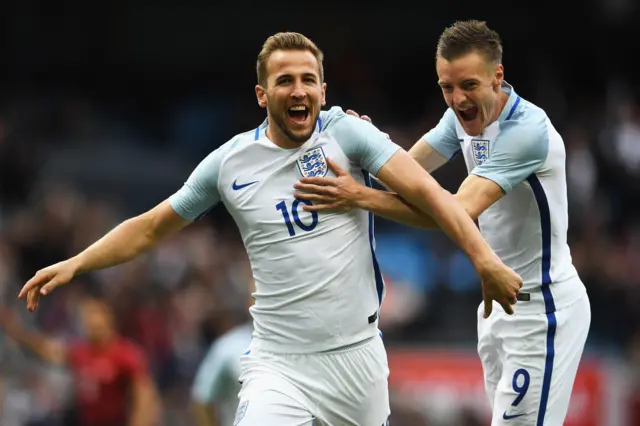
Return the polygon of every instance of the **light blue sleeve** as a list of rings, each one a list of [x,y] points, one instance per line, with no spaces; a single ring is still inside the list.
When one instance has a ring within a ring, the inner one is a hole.
[[[230,141],[208,155],[194,170],[180,189],[169,198],[170,204],[176,213],[185,219],[193,221],[197,220],[205,214],[220,201],[220,196],[217,184],[222,160],[228,150]]]
[[[384,164],[401,148],[390,140],[386,135],[379,130],[372,124],[364,120],[348,115],[340,110],[327,126],[326,131],[334,137],[347,157],[375,177]]]
[[[428,143],[433,149],[446,158],[450,160],[461,150],[461,140],[458,138],[456,130],[456,115],[452,109],[447,109],[443,116],[437,125],[424,135],[422,139]]]
[[[501,132],[491,146],[489,157],[485,162],[473,169],[470,173],[495,181],[507,194],[534,173],[545,163],[548,152],[549,141],[545,117],[539,117],[534,120],[506,122],[502,124]]]
[[[212,345],[197,371],[192,387],[191,393],[193,401],[203,404],[207,404],[215,402],[224,386],[223,381],[225,376],[227,359],[222,352],[219,340]]]

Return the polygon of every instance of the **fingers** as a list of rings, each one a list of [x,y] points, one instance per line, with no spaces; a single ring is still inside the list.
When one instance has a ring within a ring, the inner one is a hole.
[[[59,283],[56,279],[54,279],[40,289],[40,294],[45,295],[46,295],[52,292],[56,287],[60,285],[60,281]]]
[[[501,305],[505,312],[506,313],[509,315],[513,315],[514,314],[514,310],[512,304],[508,303],[501,303]]]
[[[346,114],[354,116],[354,117],[362,119],[371,123],[372,123],[372,121],[370,117],[366,115],[363,115],[361,116],[356,112],[350,109],[348,109],[347,111],[346,109]]]
[[[304,211],[312,212],[316,212],[328,210],[337,210],[339,207],[339,205],[335,203],[325,203],[321,204],[314,204],[310,206],[308,205],[304,205],[303,208]]]
[[[29,311],[34,312],[37,308],[40,295],[39,289],[40,288],[36,287],[28,291],[27,296],[27,300],[26,304]]]
[[[30,290],[34,288],[39,287],[45,283],[49,278],[48,274],[42,271],[38,271],[23,287],[18,296],[18,298],[24,297]]]
[[[335,203],[337,200],[333,197],[325,195],[316,194],[310,193],[302,193],[294,192],[294,196],[295,198],[322,204]]]
[[[329,168],[336,176],[340,176],[348,173],[347,171],[339,166],[337,162],[328,157],[327,159],[327,163]]]
[[[325,178],[317,177],[307,177],[303,178],[300,178],[299,182],[303,184],[310,184],[322,186],[335,186],[336,182],[335,178],[329,177],[330,178],[324,177]],[[295,184],[294,187],[296,186]]]
[[[491,315],[493,306],[492,300],[490,297],[484,296],[484,314],[483,316],[486,320]]]
[[[334,197],[338,194],[336,194],[337,190],[331,186],[324,186],[312,184],[294,184],[294,188],[299,191],[293,194],[295,195],[293,196],[302,195],[303,191],[305,193],[309,193]]]

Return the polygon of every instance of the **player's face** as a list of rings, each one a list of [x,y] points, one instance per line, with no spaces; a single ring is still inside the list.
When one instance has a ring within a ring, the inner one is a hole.
[[[290,141],[296,144],[301,144],[308,140],[313,133],[321,108],[325,103],[326,85],[320,79],[318,62],[312,52],[300,50],[279,50],[272,53],[267,64],[267,87],[257,86],[256,89],[259,105],[267,109],[270,122],[276,125],[274,131],[279,131]]]
[[[499,117],[501,103],[500,94],[504,74],[502,65],[488,64],[481,54],[473,52],[454,60],[448,61],[441,57],[437,57],[436,68],[439,79],[438,83],[442,90],[446,103],[456,114],[460,123],[467,134],[471,136],[477,136],[490,124]]]
[[[108,307],[101,303],[96,301],[90,300],[83,303],[80,310],[81,321],[86,337],[91,341],[101,341],[109,337],[113,334],[113,319]]]

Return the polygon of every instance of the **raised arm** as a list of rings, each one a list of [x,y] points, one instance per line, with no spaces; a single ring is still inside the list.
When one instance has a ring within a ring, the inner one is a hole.
[[[27,307],[31,312],[37,308],[40,295],[48,294],[58,286],[67,284],[75,277],[81,274],[114,266],[131,260],[154,247],[163,239],[169,235],[176,232],[204,213],[220,199],[217,188],[218,169],[224,150],[225,145],[211,154],[200,163],[180,190],[172,196],[147,212],[125,221],[76,256],[40,270],[24,285],[18,297],[22,298],[27,296]]]

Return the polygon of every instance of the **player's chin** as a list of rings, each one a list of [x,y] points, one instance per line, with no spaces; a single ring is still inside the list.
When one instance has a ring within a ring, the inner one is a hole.
[[[309,129],[299,129],[297,130],[289,129],[289,139],[294,142],[301,144],[307,141],[312,136],[314,128],[312,127]]]
[[[291,140],[295,142],[301,143],[305,142],[310,138],[313,133],[314,129],[314,123],[308,119],[306,123],[302,123],[298,122],[292,123],[288,122],[287,125],[288,135]]]
[[[460,120],[462,126],[466,134],[470,136],[477,136],[481,134],[484,129],[483,122],[479,116],[472,120]]]

